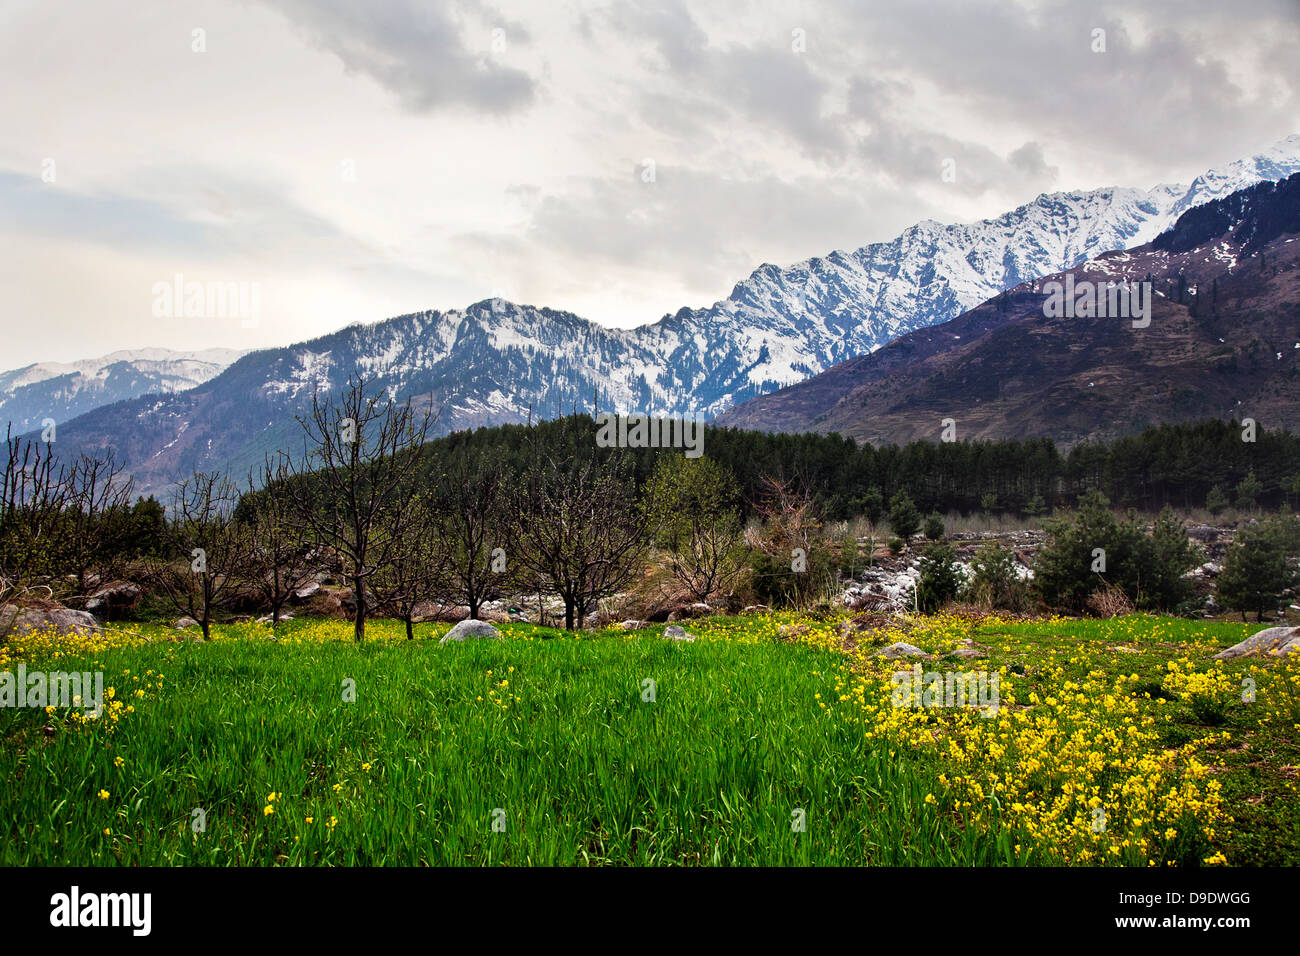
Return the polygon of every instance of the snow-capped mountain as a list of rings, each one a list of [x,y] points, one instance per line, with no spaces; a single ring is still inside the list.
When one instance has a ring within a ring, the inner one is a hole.
[[[1183,212],[1261,181],[1276,181],[1300,170],[1300,135],[1292,135],[1260,154],[1199,175],[1190,186],[1162,184],[1151,189],[1115,188],[1047,194],[999,217],[970,224],[942,225],[927,219],[890,241],[812,259],[784,268],[765,264],[736,286],[729,298],[704,309],[686,310],[635,333],[637,339],[667,357],[666,367],[681,380],[667,386],[674,409],[712,415],[751,397],[802,380],[846,358],[867,353],[912,330],[941,323],[1022,282],[1073,267],[1100,253],[1143,245],[1171,226]]]
[[[812,378],[731,409],[717,418],[718,425],[785,432],[833,432],[871,443],[936,440],[951,422],[959,439],[1049,438],[1062,443],[1114,438],[1162,423],[1249,417],[1272,428],[1296,429],[1300,416],[1300,173],[1280,182],[1263,182],[1190,210],[1149,244],[1097,256],[1064,273],[1018,286],[941,325],[913,331],[877,351],[845,361]],[[1073,288],[1150,283],[1145,326],[1106,314],[1104,304],[1095,319],[1046,308],[1050,286]]]
[[[430,396],[441,409],[437,432],[593,408],[711,417],[741,402],[813,376],[842,360],[871,352],[908,332],[948,321],[1008,288],[1074,267],[1104,252],[1141,246],[1169,227],[1183,211],[1261,181],[1300,172],[1300,135],[1292,135],[1264,153],[1200,175],[1191,185],[1162,185],[1149,189],[1115,188],[1047,194],[998,218],[960,226],[923,221],[892,240],[783,267],[763,265],[737,285],[729,297],[707,308],[687,309],[635,330],[611,330],[572,314],[490,299],[460,310],[419,312],[371,324],[356,324],[310,342],[248,354],[213,379],[186,391],[93,411],[60,430],[62,447],[114,448],[146,488],[156,487],[198,468],[229,467],[242,471],[269,447],[293,448],[300,437],[293,417],[309,405],[314,389],[335,390],[358,370],[395,397]]]
[[[176,392],[208,381],[245,353],[241,350],[214,348],[195,351],[173,351],[158,347],[132,350],[120,350],[97,358],[68,363],[42,362],[0,373],[0,423],[9,422],[17,433],[41,427],[43,421],[50,419],[60,424],[97,407],[155,392]]]

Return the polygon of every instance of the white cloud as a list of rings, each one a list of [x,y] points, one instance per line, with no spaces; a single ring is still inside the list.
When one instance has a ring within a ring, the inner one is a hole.
[[[923,217],[956,222],[997,214],[1046,190],[1181,181],[1300,129],[1291,53],[1300,41],[1300,16],[1291,0],[1109,2],[950,0],[876,2],[679,0],[386,2],[100,0],[75,7],[17,0],[0,11],[0,83],[23,94],[0,98],[0,278],[6,283],[4,368],[39,359],[75,359],[125,346],[269,346],[414,309],[459,307],[495,292],[625,327],[719,298],[761,262],[783,263],[887,238]],[[143,289],[175,272],[262,282],[264,322],[255,330],[200,323],[161,324],[142,307]],[[1107,30],[1107,53],[1090,52],[1092,28]],[[193,30],[204,30],[206,53],[192,52]],[[956,161],[956,182],[941,179],[944,159]],[[55,182],[41,181],[44,160],[56,161]],[[641,179],[643,160],[655,161],[655,182]]]

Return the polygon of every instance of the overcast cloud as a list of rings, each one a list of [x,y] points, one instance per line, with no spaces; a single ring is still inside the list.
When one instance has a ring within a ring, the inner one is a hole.
[[[1069,0],[875,0],[871,2],[615,0],[600,2],[357,0],[95,0],[56,3],[0,0],[0,254],[6,344],[0,366],[88,357],[125,347],[274,346],[411,310],[459,308],[494,293],[624,327],[724,297],[750,270],[887,239],[922,218],[961,222],[998,214],[1047,191],[1182,181],[1300,131],[1300,4],[1293,0],[1162,0],[1104,3]],[[262,321],[160,319],[151,314],[152,286],[179,273],[196,280],[260,282]],[[1094,52],[1096,30],[1105,30],[1105,53]]]

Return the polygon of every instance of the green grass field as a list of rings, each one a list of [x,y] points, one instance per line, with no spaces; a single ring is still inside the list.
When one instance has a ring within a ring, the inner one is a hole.
[[[348,865],[613,864],[986,865],[1068,862],[1293,863],[1299,861],[1294,720],[1281,685],[1299,669],[1259,668],[1257,702],[1224,704],[1223,717],[1189,709],[1193,686],[1168,679],[1168,662],[1187,658],[1208,674],[1207,655],[1253,629],[1146,617],[1106,621],[968,622],[940,617],[920,622],[906,637],[937,655],[927,668],[990,667],[1002,672],[1006,709],[998,715],[890,709],[882,680],[900,665],[878,663],[867,643],[844,650],[834,621],[805,621],[794,636],[777,633],[794,615],[694,622],[697,643],[665,642],[659,630],[567,635],[526,625],[504,625],[508,640],[437,644],[447,625],[422,625],[408,642],[399,623],[377,622],[366,646],[353,645],[346,622],[289,621],[277,634],[257,625],[227,626],[209,643],[177,643],[157,626],[127,626],[96,641],[32,640],[9,646],[0,669],[103,670],[114,695],[109,714],[87,722],[64,710],[0,709],[0,813],[10,822],[0,859],[5,865]],[[973,664],[943,657],[964,636],[988,647],[990,658]],[[1083,828],[1090,793],[1111,812],[1106,834]],[[1232,688],[1250,663],[1234,665],[1207,694]],[[1122,707],[1088,699],[1103,686],[1124,696]],[[1062,860],[1062,832],[1078,844],[1075,858]],[[1162,682],[1184,688],[1179,700],[1161,692]]]

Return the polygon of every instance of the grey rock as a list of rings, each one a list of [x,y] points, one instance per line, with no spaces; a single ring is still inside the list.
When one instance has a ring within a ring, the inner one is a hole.
[[[59,634],[81,633],[88,634],[98,630],[98,623],[93,615],[86,611],[57,606],[53,607],[24,607],[12,606],[0,609],[0,636],[20,636],[33,632],[52,631]]]
[[[1260,631],[1243,641],[1213,656],[1217,660],[1228,660],[1252,654],[1257,654],[1278,657],[1300,652],[1300,627],[1288,627],[1283,626],[1267,628]]]
[[[687,633],[680,625],[669,625],[664,629],[663,638],[680,641],[695,641],[697,636]]]
[[[461,641],[473,638],[502,638],[503,636],[500,631],[488,622],[476,619],[467,619],[458,623],[440,640],[440,644],[450,641]]]
[[[88,596],[85,605],[86,611],[96,614],[115,612],[122,613],[133,609],[140,603],[145,590],[135,582],[117,581],[100,587]]]
[[[903,642],[896,642],[885,647],[878,651],[876,655],[891,659],[895,659],[907,657],[919,657],[925,659],[932,659],[932,655],[913,645]]]

